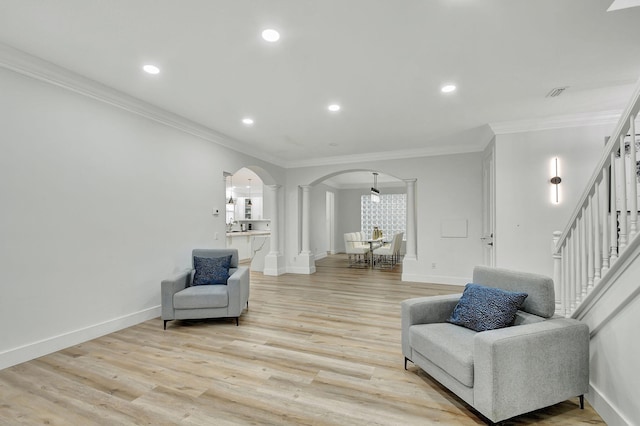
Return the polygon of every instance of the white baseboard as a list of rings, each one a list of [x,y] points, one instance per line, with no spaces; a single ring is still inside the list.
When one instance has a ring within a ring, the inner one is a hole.
[[[161,310],[161,306],[156,306],[147,309],[73,331],[5,351],[0,354],[0,370],[67,348],[140,323],[160,316]]]
[[[285,274],[287,271],[286,269],[283,265],[282,267],[274,268],[266,268],[262,271],[263,275],[270,276],[277,276]]]
[[[625,426],[633,424],[622,415],[616,407],[591,383],[589,387],[589,393],[585,396],[589,403],[605,422],[608,426]]]
[[[456,285],[463,286],[470,282],[468,278],[462,277],[440,276],[414,274],[402,273],[402,281],[437,284]]]
[[[317,261],[323,259],[327,257],[327,253],[325,252],[319,252],[321,253],[316,253],[314,256],[315,261]]]
[[[287,273],[298,274],[304,274],[308,275],[312,274],[316,272],[315,267],[315,266],[310,267],[304,266],[291,266],[287,267]]]

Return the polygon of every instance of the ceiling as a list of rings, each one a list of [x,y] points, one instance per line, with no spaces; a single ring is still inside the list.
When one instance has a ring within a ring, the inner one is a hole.
[[[1,42],[185,118],[223,135],[230,146],[289,168],[369,155],[390,156],[481,150],[487,142],[486,127],[491,123],[622,110],[640,73],[640,7],[607,11],[613,0],[181,0],[0,0],[0,38]],[[268,43],[259,36],[264,28],[276,28],[282,36],[277,43]],[[150,62],[162,70],[158,75],[147,75],[141,67]],[[456,83],[457,91],[445,95],[439,90],[444,83]],[[560,97],[544,97],[555,87],[568,87]],[[335,114],[326,110],[330,103],[338,103],[343,108]],[[246,116],[254,119],[252,127],[240,122]]]

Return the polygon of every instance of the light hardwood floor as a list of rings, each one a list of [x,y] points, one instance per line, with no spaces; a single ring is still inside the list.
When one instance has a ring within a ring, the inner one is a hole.
[[[170,322],[164,332],[160,318],[0,371],[0,424],[110,425],[141,424],[229,425],[248,424],[299,425],[461,425],[484,424],[485,420],[474,410],[413,365],[405,372],[400,345],[400,301],[411,297],[459,292],[459,287],[400,282],[400,271],[373,271],[366,269],[349,269],[344,255],[337,255],[318,261],[316,274],[269,277],[253,272],[249,311],[241,315],[239,328],[232,319]],[[590,406],[580,411],[577,398],[513,419],[504,424],[551,424],[555,425],[604,424]]]

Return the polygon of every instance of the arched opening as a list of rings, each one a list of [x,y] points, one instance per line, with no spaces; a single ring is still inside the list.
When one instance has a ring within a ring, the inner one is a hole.
[[[344,234],[354,232],[361,232],[367,238],[371,238],[374,226],[381,230],[385,241],[391,241],[396,233],[403,233],[403,240],[400,244],[402,253],[406,253],[407,228],[407,181],[379,170],[355,169],[334,172],[313,181],[308,188],[309,209],[308,241],[304,242],[304,217],[302,220],[301,251],[304,255],[305,242],[308,246],[310,261],[314,262],[332,253],[344,254],[346,250]],[[371,202],[371,189],[374,185],[374,172],[378,173],[377,178],[377,188],[380,192],[381,202]],[[415,233],[415,226],[411,231]]]
[[[260,167],[252,166],[245,166],[232,173],[225,171],[225,201],[226,247],[237,249],[241,263],[249,264],[253,271],[268,273],[265,269],[277,271],[268,275],[279,275],[282,268],[278,265],[281,261],[279,246],[279,228],[280,204],[278,187],[269,173]]]

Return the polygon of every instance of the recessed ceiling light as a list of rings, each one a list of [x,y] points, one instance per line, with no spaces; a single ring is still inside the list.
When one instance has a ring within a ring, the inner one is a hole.
[[[456,86],[452,84],[448,84],[443,86],[442,85],[441,91],[444,93],[448,93],[453,92],[456,90]]]
[[[336,112],[340,110],[341,109],[340,105],[336,104],[332,104],[327,107],[329,111],[334,112]]]
[[[143,66],[143,70],[148,73],[151,74],[157,74],[161,71],[160,70],[157,66],[149,64]]]
[[[262,31],[262,38],[267,41],[270,42],[275,42],[279,40],[280,36],[279,32],[273,29],[266,29]]]
[[[249,126],[254,124],[254,120],[250,118],[243,118],[242,121],[245,125]]]

